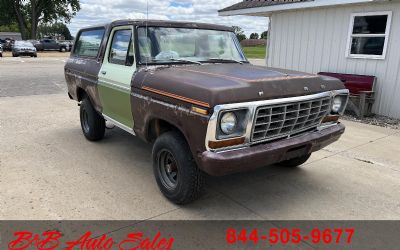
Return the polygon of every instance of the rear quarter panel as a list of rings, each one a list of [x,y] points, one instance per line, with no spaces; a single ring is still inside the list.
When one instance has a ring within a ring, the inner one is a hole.
[[[100,27],[90,28],[95,29],[104,28],[105,30],[101,44],[99,50],[97,57],[79,57],[74,54],[75,45],[73,48],[71,55],[66,64],[64,69],[65,73],[65,76],[68,88],[68,92],[74,100],[79,100],[78,91],[79,89],[83,89],[89,97],[94,107],[98,112],[102,112],[102,108],[100,100],[97,86],[98,82],[98,75],[101,68],[104,53],[105,45],[107,42],[109,34],[108,26]],[[77,39],[79,38],[80,33],[89,29],[84,29],[78,32]],[[76,44],[76,41],[73,43]]]
[[[72,57],[68,61],[65,67],[65,75],[67,83],[68,89],[69,94],[73,97],[73,99],[78,101],[79,98],[78,93],[79,88],[83,89],[88,95],[92,103],[97,111],[101,112],[101,104],[99,100],[99,96],[97,88],[98,76],[101,67],[101,63],[94,59],[87,59]]]

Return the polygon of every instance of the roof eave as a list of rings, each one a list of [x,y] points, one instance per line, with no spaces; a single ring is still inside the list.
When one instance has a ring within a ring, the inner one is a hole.
[[[292,10],[322,7],[326,7],[338,5],[357,4],[362,3],[390,1],[388,0],[328,0],[317,0],[312,2],[302,2],[286,4],[277,5],[260,7],[243,9],[236,10],[220,11],[218,12],[220,16],[248,15],[255,16],[269,16],[271,13],[279,11]]]

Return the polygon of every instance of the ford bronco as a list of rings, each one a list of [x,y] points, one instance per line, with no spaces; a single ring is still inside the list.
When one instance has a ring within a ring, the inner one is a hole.
[[[206,175],[219,176],[247,170],[272,164],[294,167],[305,163],[312,153],[337,140],[346,128],[338,121],[347,104],[348,92],[342,82],[334,78],[272,68],[251,65],[246,58],[232,29],[228,27],[208,24],[145,20],[119,20],[106,25],[86,28],[79,31],[70,57],[64,68],[69,97],[79,102],[81,127],[84,135],[90,141],[101,140],[105,134],[106,121],[154,145],[152,152],[153,169],[156,181],[162,193],[170,200],[178,204],[188,203],[200,196]]]

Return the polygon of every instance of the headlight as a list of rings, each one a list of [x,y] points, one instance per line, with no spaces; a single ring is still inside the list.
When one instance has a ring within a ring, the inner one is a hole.
[[[340,110],[343,104],[342,99],[340,96],[336,96],[333,101],[332,104],[332,109],[331,109],[333,113],[339,113]]]
[[[237,118],[234,112],[228,112],[222,115],[224,116],[221,117],[220,126],[221,130],[224,134],[229,135],[236,131],[235,130],[235,129],[237,125]]]
[[[336,95],[333,99],[331,107],[331,113],[336,115],[339,114],[343,114],[345,110],[348,97],[348,95],[343,95],[339,94],[341,95]]]
[[[242,136],[245,134],[249,119],[249,109],[243,108],[244,109],[226,110],[219,113],[217,122],[216,133],[216,140],[223,140]]]

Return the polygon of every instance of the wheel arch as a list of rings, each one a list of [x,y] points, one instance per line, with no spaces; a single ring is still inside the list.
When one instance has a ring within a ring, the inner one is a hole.
[[[77,100],[80,102],[85,96],[88,96],[88,93],[82,88],[78,86],[76,89]]]
[[[177,132],[178,133],[188,142],[187,138],[186,138],[185,134],[179,126],[165,119],[156,117],[151,117],[146,124],[145,136],[147,141],[152,143],[161,135],[166,132],[173,131]]]

